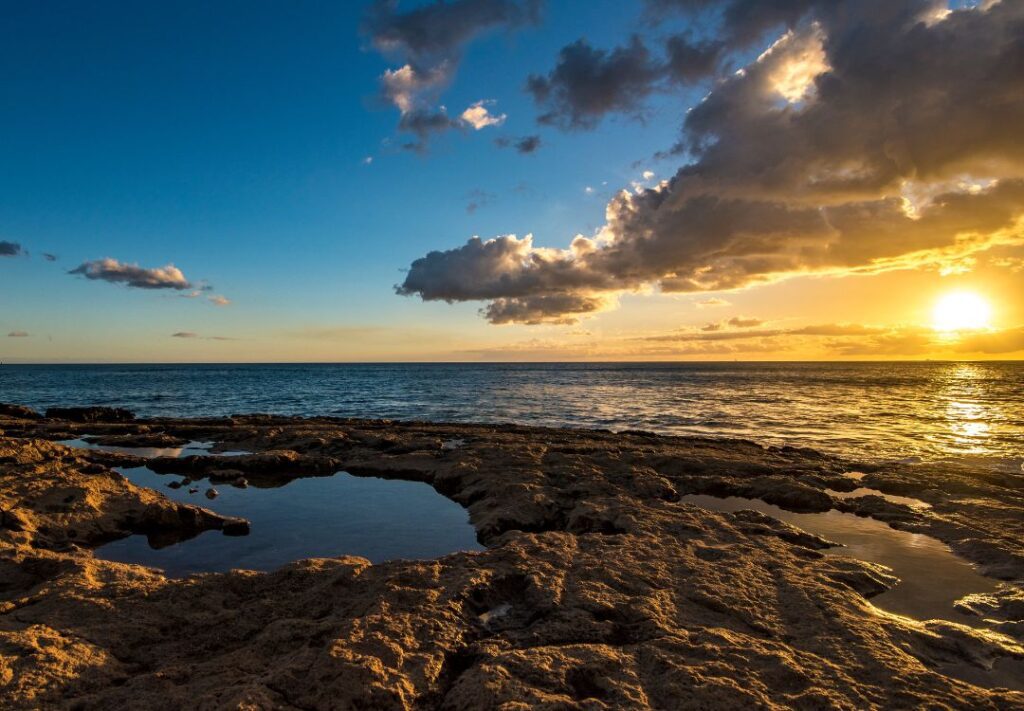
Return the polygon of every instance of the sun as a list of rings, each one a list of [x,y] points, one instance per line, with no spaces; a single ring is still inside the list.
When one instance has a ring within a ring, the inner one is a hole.
[[[932,318],[932,326],[934,330],[941,332],[947,332],[984,329],[990,327],[991,308],[987,300],[974,292],[964,291],[949,292],[940,298],[935,305]]]

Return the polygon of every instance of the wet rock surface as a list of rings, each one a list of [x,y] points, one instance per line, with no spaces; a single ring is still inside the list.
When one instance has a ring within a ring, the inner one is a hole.
[[[487,709],[714,708],[1024,708],[1020,672],[1024,649],[1014,634],[1024,567],[1022,477],[935,466],[877,466],[858,483],[848,484],[849,463],[800,448],[765,448],[749,442],[518,427],[252,416],[202,420],[137,420],[123,415],[46,419],[0,410],[0,706],[6,708]],[[110,539],[141,532],[169,543],[210,528],[240,535],[246,524],[133,485],[111,468],[144,464],[174,482],[245,482],[257,487],[304,476],[327,476],[337,471],[426,482],[467,509],[486,551],[374,565],[355,556],[298,561],[271,573],[244,571],[169,579],[156,570],[97,559],[92,549]],[[965,609],[997,619],[1006,633],[981,631],[946,621],[917,621],[880,612],[867,601],[894,583],[885,567],[820,552],[830,543],[758,512],[716,513],[679,501],[684,494],[756,497],[798,511],[845,510],[939,538],[988,574],[1010,581],[997,594],[961,601]],[[213,452],[246,450],[252,455],[144,458],[64,447],[52,441],[86,436],[115,441],[213,441]],[[927,501],[930,510],[828,495],[862,486]]]

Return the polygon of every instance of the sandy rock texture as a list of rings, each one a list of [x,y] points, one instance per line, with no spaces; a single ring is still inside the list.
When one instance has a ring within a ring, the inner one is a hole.
[[[47,416],[0,405],[0,707],[98,709],[443,709],[1024,708],[1022,669],[1020,582],[1024,575],[1024,524],[1021,477],[934,467],[865,467],[797,448],[767,448],[748,442],[517,427],[251,416],[197,420],[142,420],[120,411],[49,411]],[[286,485],[292,478],[348,473],[423,481],[465,507],[486,551],[374,565],[356,556],[297,561],[274,572],[236,571],[171,579],[152,569],[103,561],[93,551],[111,539],[141,533],[164,545],[214,527],[240,534],[245,524],[135,486],[113,469],[144,464],[175,482],[242,480],[255,487]],[[830,543],[754,511],[718,514],[679,501],[681,494],[755,497],[799,512],[839,508],[941,538],[988,574],[1007,581],[997,594],[962,600],[962,609],[994,618],[1004,632],[977,630],[946,621],[917,621],[880,612],[868,600],[894,583],[884,567],[821,553]],[[138,446],[213,440],[215,451],[249,451],[246,455],[149,458],[67,448],[53,441],[86,437]],[[922,499],[930,509],[831,495],[861,487]],[[859,482],[846,475],[855,468],[867,474]]]

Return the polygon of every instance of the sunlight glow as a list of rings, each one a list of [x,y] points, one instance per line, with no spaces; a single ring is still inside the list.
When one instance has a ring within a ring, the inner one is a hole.
[[[990,327],[991,313],[991,307],[985,299],[976,293],[965,291],[959,291],[946,294],[934,306],[932,327],[938,332],[947,332],[984,329]]]

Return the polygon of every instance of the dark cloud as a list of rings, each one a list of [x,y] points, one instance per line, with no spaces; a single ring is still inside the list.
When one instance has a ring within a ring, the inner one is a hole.
[[[405,149],[421,152],[425,150],[432,135],[441,133],[458,126],[458,122],[449,116],[443,108],[438,110],[414,109],[402,115],[399,124],[399,130],[416,135],[416,141],[404,145]]]
[[[517,298],[501,298],[493,301],[480,311],[493,324],[519,323],[533,325],[545,323],[554,324],[571,324],[577,322],[578,316],[599,311],[607,307],[607,300],[597,296],[589,296],[574,294],[558,294],[560,295]]]
[[[856,3],[794,3],[777,16],[802,18],[741,70],[724,79],[686,115],[682,136],[689,161],[673,178],[654,187],[620,192],[607,204],[607,223],[590,239],[577,236],[566,250],[534,247],[531,238],[500,237],[430,254],[414,262],[399,293],[452,301],[571,296],[591,298],[658,285],[665,292],[721,291],[803,274],[875,272],[950,264],[996,245],[1021,243],[1020,222],[1024,217],[1024,2],[1004,2],[945,13],[943,4],[922,0],[866,0]],[[598,115],[565,105],[557,70],[542,83],[541,98],[558,105],[565,123],[583,125]],[[734,22],[724,42],[747,32]],[[728,21],[736,2],[724,4],[723,22]],[[600,106],[602,102],[581,100],[572,106]]]
[[[495,144],[503,148],[512,147],[521,154],[530,154],[536,152],[541,146],[542,141],[540,135],[530,135],[514,139],[505,137],[495,138]]]
[[[644,99],[654,90],[654,83],[662,74],[663,70],[639,37],[634,36],[628,45],[608,51],[594,48],[584,39],[562,48],[556,67],[546,76],[532,75],[527,79],[527,88],[537,104],[547,111],[537,118],[540,123],[553,125],[568,129],[592,129],[603,116],[611,112],[639,113]]]
[[[440,0],[402,12],[396,0],[380,0],[372,5],[364,22],[363,29],[378,50],[418,63],[435,62],[456,58],[465,44],[483,32],[501,28],[509,29],[536,23],[540,20],[541,0],[454,0],[447,2]]]
[[[54,254],[50,253],[42,253],[42,257],[49,262],[54,262],[58,260],[58,256]]]
[[[129,287],[145,289],[164,289],[185,290],[194,289],[193,285],[187,280],[181,270],[171,264],[156,268],[144,268],[134,264],[122,263],[110,258],[88,261],[68,272],[74,275],[81,275],[89,279],[124,284]]]
[[[675,35],[666,40],[666,50],[667,58],[664,70],[670,78],[682,84],[694,84],[716,73],[723,60],[725,49],[723,43],[714,41],[692,42],[686,35]]]
[[[745,48],[762,38],[766,32],[791,27],[807,15],[812,7],[828,4],[841,5],[834,0],[645,0],[649,17],[657,22],[669,13],[674,12],[690,17],[711,11],[718,25],[718,42],[723,48],[732,50]]]
[[[10,331],[7,335],[7,337],[12,338],[26,338],[30,336],[28,332],[21,330]]]
[[[6,241],[0,241],[0,257],[14,257],[26,255],[25,251],[19,243],[17,243]]]
[[[474,189],[467,195],[468,201],[466,210],[469,214],[473,214],[482,207],[488,205],[496,199],[497,195],[480,189]]]
[[[417,140],[405,147],[419,151],[424,150],[431,136],[458,127],[470,127],[477,130],[503,123],[504,115],[491,115],[484,100],[474,103],[457,119],[450,118],[442,107],[436,107],[438,96],[451,82],[458,70],[464,46],[475,38],[489,31],[501,29],[509,30],[538,23],[540,15],[540,0],[459,0],[434,2],[403,11],[396,0],[379,0],[371,5],[363,24],[363,31],[377,50],[403,64],[397,68],[386,71],[381,78],[381,95],[399,109],[402,115],[398,130],[415,134]]]
[[[232,338],[220,336],[203,336],[195,332],[187,331],[182,331],[171,334],[171,338],[192,339],[210,340],[221,341],[225,341],[236,340]]]

